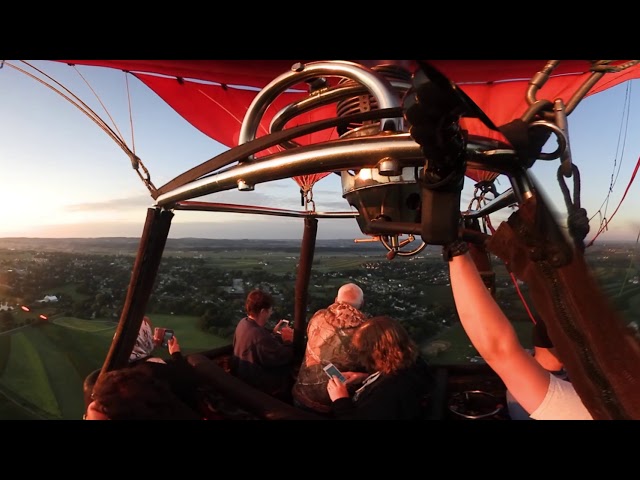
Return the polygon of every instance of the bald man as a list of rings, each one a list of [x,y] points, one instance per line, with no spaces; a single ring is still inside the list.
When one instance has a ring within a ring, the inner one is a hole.
[[[357,285],[353,283],[349,283],[340,287],[337,295],[335,301],[337,303],[346,303],[350,305],[359,310],[361,309],[364,303],[364,294],[361,288]]]
[[[348,283],[340,287],[333,304],[316,312],[310,320],[307,329],[307,343],[304,358],[300,367],[297,379],[292,391],[295,405],[299,407],[322,414],[329,414],[331,410],[331,400],[327,392],[327,383],[329,378],[322,368],[332,362],[340,371],[365,371],[363,366],[359,364],[351,345],[351,338],[357,327],[361,325],[366,319],[366,315],[360,310],[364,304],[364,294],[361,288],[353,283]]]

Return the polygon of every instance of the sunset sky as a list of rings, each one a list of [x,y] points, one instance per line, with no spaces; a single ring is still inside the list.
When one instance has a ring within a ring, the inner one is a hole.
[[[154,203],[122,149],[87,116],[52,90],[8,65],[24,67],[22,62],[7,60],[0,71],[0,200],[3,206],[0,237],[92,237],[115,236],[138,237],[142,231],[147,208]],[[181,173],[222,152],[225,148],[191,126],[144,85],[120,71],[94,67],[73,67],[50,61],[31,61],[82,99],[132,146],[150,172],[155,185],[160,186]],[[640,81],[634,80],[584,100],[569,117],[569,131],[573,161],[581,170],[581,204],[593,219],[587,241],[597,232],[601,216],[610,218],[626,190],[640,155]],[[169,237],[236,238],[301,238],[302,219],[283,219],[267,216],[177,211],[173,221]],[[292,179],[257,185],[254,192],[227,191],[204,199],[218,202],[245,203],[301,210],[299,188]],[[640,181],[636,180],[630,187],[624,202],[599,240],[636,240],[640,230]],[[351,210],[342,196],[339,176],[331,174],[317,183],[313,191],[317,211]],[[559,212],[566,210],[556,176],[559,160],[537,162],[531,170]],[[319,221],[318,238],[363,238],[354,219]],[[469,178],[462,197],[461,210],[468,208],[474,183]],[[496,184],[499,193],[510,187],[508,180],[501,176]],[[495,226],[505,216],[491,216]],[[625,111],[625,102],[630,96],[630,111]],[[126,77],[130,92],[131,110],[130,114]],[[107,111],[100,105],[91,89],[96,93]],[[572,179],[566,182],[572,192]],[[78,72],[88,81],[90,89]]]

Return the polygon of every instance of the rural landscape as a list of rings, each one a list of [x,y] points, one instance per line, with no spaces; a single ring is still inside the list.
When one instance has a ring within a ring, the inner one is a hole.
[[[139,242],[136,238],[62,239],[0,238],[0,419],[81,419],[84,409],[81,383],[88,374],[101,367],[117,326]],[[256,286],[270,291],[277,300],[272,322],[282,318],[292,319],[296,269],[301,247],[297,241],[216,240],[188,238],[168,240],[147,312],[154,325],[174,329],[185,354],[229,344],[236,324],[244,315],[244,295]],[[346,282],[357,282],[364,290],[367,314],[387,314],[401,320],[430,362],[447,364],[481,361],[460,327],[453,302],[447,270],[439,247],[428,247],[417,255],[387,260],[385,248],[378,243],[355,244],[352,240],[317,240],[309,291],[308,318],[317,310],[331,304],[339,286]],[[588,248],[587,258],[599,283],[629,327],[637,331],[640,314],[640,262],[636,243],[599,244]],[[514,283],[503,265],[495,260],[497,300],[513,322],[524,346],[530,346],[531,319],[528,314],[526,285]]]

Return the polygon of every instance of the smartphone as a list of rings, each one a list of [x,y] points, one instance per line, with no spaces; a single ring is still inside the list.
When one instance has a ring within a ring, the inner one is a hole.
[[[289,320],[284,319],[280,319],[274,330],[276,334],[281,334],[282,327],[289,326]]]
[[[168,342],[174,335],[174,331],[171,329],[165,329],[164,335],[162,341],[162,346],[166,348],[167,346],[168,348]]]
[[[168,347],[168,341],[174,336],[174,332],[172,329],[168,329],[159,327],[155,327],[153,338],[155,343],[165,348]]]
[[[330,363],[323,368],[323,369],[326,374],[330,377],[337,376],[342,383],[346,383],[346,379],[339,370],[333,363]]]

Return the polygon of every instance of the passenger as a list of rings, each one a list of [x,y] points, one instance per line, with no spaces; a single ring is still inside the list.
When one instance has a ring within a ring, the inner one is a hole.
[[[173,392],[166,381],[155,376],[149,371],[137,368],[123,368],[110,371],[99,377],[93,389],[92,401],[88,406],[84,419],[89,420],[198,420],[202,419],[201,415],[184,404]]]
[[[146,371],[158,378],[165,380],[175,394],[192,409],[199,410],[199,380],[195,371],[182,354],[178,340],[175,335],[167,341],[167,346],[170,357],[168,361],[153,355],[155,348],[160,345],[161,339],[154,339],[152,322],[146,315],[142,322],[137,339],[129,359],[129,366]]]
[[[443,255],[449,262],[452,289],[460,321],[471,342],[490,367],[497,373],[509,391],[531,417],[538,420],[549,419],[568,420],[593,419],[586,408],[570,382],[560,379],[543,368],[521,345],[513,327],[485,286],[468,251],[468,245],[463,241],[457,241],[443,248]]]
[[[559,378],[565,380],[569,380],[562,363],[557,356],[556,351],[547,333],[546,326],[541,318],[536,318],[536,322],[533,327],[532,332],[532,339],[534,350],[533,357],[543,368]],[[531,420],[530,416],[522,407],[513,396],[508,389],[506,393],[507,406],[510,418],[514,420]]]
[[[291,389],[293,382],[293,362],[294,358],[293,339],[293,329],[286,326],[282,328],[280,336],[264,327],[272,314],[274,302],[271,295],[259,289],[254,289],[247,295],[245,305],[247,316],[241,319],[236,328],[233,340],[233,354],[230,364],[231,372],[235,375],[256,388],[284,401],[291,402]]]
[[[329,414],[331,410],[331,400],[327,392],[327,385],[329,378],[322,369],[329,363],[333,363],[339,370],[365,372],[364,366],[360,364],[351,346],[351,338],[357,328],[367,319],[361,309],[364,303],[364,295],[362,289],[354,283],[348,283],[339,288],[334,303],[327,308],[317,311],[310,320],[307,327],[307,341],[305,353],[292,392],[295,406],[319,413]]]
[[[432,374],[428,365],[419,354],[418,348],[400,322],[387,316],[377,316],[366,320],[354,333],[352,341],[360,362],[366,368],[366,373],[344,371],[343,375],[346,379],[345,384],[335,376],[330,379],[327,385],[327,391],[332,401],[333,414],[338,419],[379,420],[419,420],[425,418],[427,398],[434,384]],[[347,387],[355,382],[363,382],[359,387],[351,398]]]

